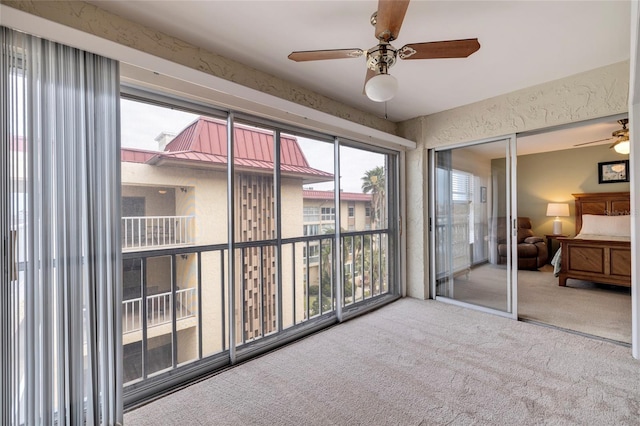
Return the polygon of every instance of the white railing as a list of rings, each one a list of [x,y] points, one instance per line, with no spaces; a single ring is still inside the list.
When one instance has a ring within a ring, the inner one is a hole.
[[[193,227],[194,216],[145,216],[141,217],[123,217],[121,222],[122,230],[122,249],[136,249],[169,246],[189,245],[195,243]]]
[[[171,322],[172,304],[172,296],[171,292],[166,292],[147,297],[147,327],[152,327],[157,326]],[[137,298],[123,301],[123,334],[141,330],[142,326],[142,298]],[[176,291],[176,318],[179,320],[195,316],[197,311],[197,296],[195,287]]]

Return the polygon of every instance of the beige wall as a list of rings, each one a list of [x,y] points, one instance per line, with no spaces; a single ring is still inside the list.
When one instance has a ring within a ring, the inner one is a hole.
[[[133,163],[122,163],[123,196],[147,196],[147,215],[195,215],[195,245],[227,243],[227,201],[226,172],[176,167],[162,167]],[[224,262],[220,260],[220,252],[207,252],[202,254],[202,288],[203,350],[205,354],[221,351],[223,334],[220,322],[223,308],[227,308],[227,295],[221,296],[221,274],[224,267],[226,283],[226,255]],[[282,275],[284,286],[282,298],[283,308],[283,321],[286,327],[293,324],[292,306],[295,293],[296,318],[299,322],[305,315],[305,297],[302,278],[303,260],[301,248],[296,251],[297,278],[295,291],[286,283],[293,282],[292,274],[293,260],[290,255],[290,251],[284,248],[282,262]],[[283,231],[283,238],[302,236],[303,230],[303,206],[302,183],[300,179],[283,178],[281,184]],[[170,256],[148,259],[147,280],[149,286],[158,288],[154,293],[170,291],[171,275]],[[176,276],[182,279],[177,285],[182,289],[197,287],[197,264],[195,255],[189,255],[186,259],[176,257]],[[191,359],[193,344],[196,335],[194,331],[185,331],[180,335],[186,340],[180,349],[180,362]],[[130,333],[128,342],[141,339],[141,334]],[[158,187],[174,189],[163,195],[158,194]],[[171,204],[164,197],[175,192],[170,198]],[[189,326],[195,327],[195,322]]]
[[[546,217],[547,203],[554,202],[569,203],[571,216],[562,218],[563,233],[573,236],[575,232],[573,193],[608,192],[629,191],[630,183],[618,183],[598,184],[598,162],[604,162],[628,159],[628,155],[621,155],[609,148],[609,144],[537,154],[518,156],[517,160],[518,186],[517,191],[518,215],[531,217],[536,235],[552,234],[552,229],[554,217]]]
[[[159,194],[159,187],[141,186],[123,185],[121,191],[122,197],[141,197],[145,198],[145,216],[174,216],[179,214],[176,211],[176,206],[175,191],[169,188],[165,194]]]
[[[173,167],[159,167],[150,165],[133,163],[122,163],[122,186],[132,186],[141,187],[145,186],[168,187],[175,188],[175,213],[171,211],[165,214],[192,215],[196,216],[195,228],[196,244],[214,244],[227,243],[227,199],[226,172]],[[139,194],[150,193],[156,194],[152,191],[148,192],[143,191]],[[147,214],[151,214],[152,210],[147,209]]]
[[[407,153],[407,254],[407,294],[412,297],[429,298],[428,277],[428,266],[429,259],[427,233],[428,197],[427,155],[430,148],[523,132],[627,112],[629,83],[629,63],[626,61],[546,83],[447,111],[414,119],[399,124],[399,135],[409,139],[415,138],[418,143],[417,149]]]

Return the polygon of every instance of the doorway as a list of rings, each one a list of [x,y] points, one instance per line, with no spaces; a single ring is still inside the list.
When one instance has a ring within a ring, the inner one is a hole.
[[[631,288],[604,284],[586,280],[568,279],[566,287],[561,287],[550,262],[560,245],[553,235],[553,223],[556,217],[546,215],[549,203],[567,204],[569,208],[569,215],[556,218],[561,222],[561,233],[571,238],[576,236],[576,214],[573,194],[629,192],[629,182],[601,183],[598,176],[598,163],[627,160],[630,156],[616,152],[612,147],[614,140],[612,134],[622,128],[618,121],[627,115],[618,115],[574,124],[553,129],[517,135],[517,150],[518,179],[516,187],[518,195],[518,213],[531,219],[533,233],[543,238],[548,247],[549,259],[544,266],[532,270],[522,269],[518,270],[518,312],[520,319],[552,326],[566,330],[631,345]]]
[[[512,190],[515,175],[515,136],[478,142],[460,147],[433,150],[430,157],[432,174],[430,223],[431,227],[431,293],[438,300],[468,306],[517,319],[516,275],[512,266],[515,257],[513,253],[513,222],[510,218],[515,217],[516,197]]]

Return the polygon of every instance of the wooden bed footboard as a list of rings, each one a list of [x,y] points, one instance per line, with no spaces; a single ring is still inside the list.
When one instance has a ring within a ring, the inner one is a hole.
[[[561,249],[561,268],[559,276],[559,286],[566,286],[566,279],[571,278],[600,283],[631,287],[631,251],[630,242],[624,241],[610,241],[558,238]]]

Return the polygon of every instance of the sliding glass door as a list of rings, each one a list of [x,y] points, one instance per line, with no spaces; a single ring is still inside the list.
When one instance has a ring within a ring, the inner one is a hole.
[[[431,293],[436,299],[473,306],[516,318],[516,269],[511,266],[515,259],[513,221],[516,217],[515,180],[515,137],[481,142],[461,147],[433,150],[431,157],[431,210],[430,214],[431,262]]]

